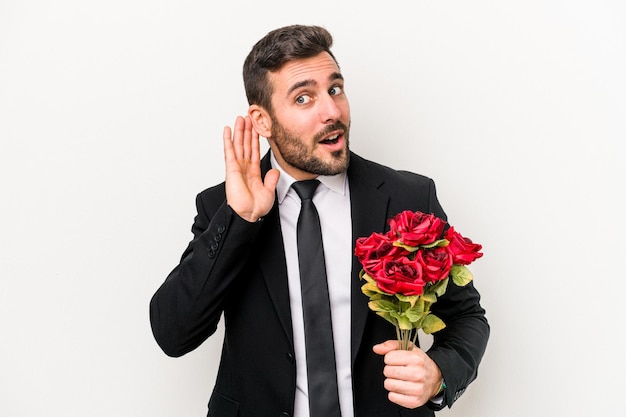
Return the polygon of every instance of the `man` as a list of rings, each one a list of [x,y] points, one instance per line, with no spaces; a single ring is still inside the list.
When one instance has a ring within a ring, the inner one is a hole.
[[[304,298],[300,292],[296,223],[300,206],[300,194],[291,187],[295,181],[316,179],[320,181],[313,199],[320,218],[331,310],[339,402],[342,417],[433,416],[435,410],[452,405],[476,376],[490,330],[474,286],[450,287],[432,309],[448,326],[435,335],[431,350],[398,350],[394,327],[370,311],[358,277],[361,266],[353,255],[356,238],[387,229],[387,219],[404,210],[422,211],[447,218],[436,197],[433,180],[416,174],[396,171],[363,159],[349,151],[350,110],[340,69],[330,49],[333,39],[325,29],[313,26],[288,26],[271,32],[255,45],[244,63],[244,81],[249,104],[247,116],[237,118],[233,128],[224,128],[225,182],[200,193],[196,199],[198,213],[192,226],[193,238],[178,264],[152,298],[150,308],[152,328],[157,342],[168,355],[181,356],[197,347],[214,333],[223,313],[225,324],[225,339],[216,383],[209,404],[208,416],[280,416],[309,417],[309,393],[306,357],[303,311]],[[259,135],[268,139],[271,151],[260,160]]]

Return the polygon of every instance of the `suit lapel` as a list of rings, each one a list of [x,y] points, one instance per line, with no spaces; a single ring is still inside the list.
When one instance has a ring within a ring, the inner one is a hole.
[[[384,180],[372,174],[367,168],[366,162],[352,153],[348,175],[350,191],[352,222],[353,254],[356,240],[360,237],[366,237],[375,231],[380,232],[384,231],[387,223],[389,196],[379,190]],[[369,314],[368,301],[366,297],[361,291],[362,281],[358,278],[361,266],[356,257],[353,255],[352,269],[351,310],[352,318],[351,351],[353,365],[360,346],[367,318]]]
[[[293,348],[293,333],[289,297],[289,289],[285,256],[284,246],[277,201],[275,201],[273,208],[264,219],[263,232],[264,239],[259,245],[259,260],[260,266],[269,294],[282,326]],[[268,152],[261,162],[262,175],[264,176],[271,166]]]

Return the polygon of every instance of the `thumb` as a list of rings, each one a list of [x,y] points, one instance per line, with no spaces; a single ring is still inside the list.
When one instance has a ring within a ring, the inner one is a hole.
[[[274,191],[278,182],[280,174],[280,172],[276,169],[270,169],[266,174],[263,180],[263,181],[265,188],[270,189],[268,190]]]
[[[374,353],[381,355],[385,355],[390,352],[394,350],[398,350],[399,348],[399,344],[397,340],[388,340],[384,342],[373,346],[373,349]]]

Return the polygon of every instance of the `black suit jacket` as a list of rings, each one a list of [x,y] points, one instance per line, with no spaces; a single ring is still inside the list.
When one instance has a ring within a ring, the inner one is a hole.
[[[171,356],[180,356],[196,348],[214,333],[222,313],[225,321],[225,337],[217,379],[209,404],[209,416],[223,417],[238,416],[242,417],[289,416],[293,414],[296,380],[296,372],[286,266],[277,203],[262,221],[250,223],[240,218],[225,202],[224,183],[199,193],[196,201],[198,213],[192,228],[194,238],[183,254],[180,263],[170,274],[151,300],[150,315],[154,336],[165,353]],[[447,218],[436,197],[434,182],[426,177],[381,166],[352,154],[348,172],[351,200],[353,239],[388,230],[387,219],[403,210],[418,210]],[[473,284],[461,288],[450,284],[447,293],[433,306],[433,310],[448,326],[434,335],[434,343],[428,354],[439,365],[447,385],[444,404],[450,406],[474,379],[488,339],[489,327]],[[427,406],[408,410],[391,403],[383,386],[383,359],[371,351],[373,345],[396,337],[393,326],[370,311],[358,277],[361,266],[353,256],[352,279],[351,344],[355,417],[432,416],[434,412]],[[267,154],[262,161],[262,170],[265,174],[271,165]]]

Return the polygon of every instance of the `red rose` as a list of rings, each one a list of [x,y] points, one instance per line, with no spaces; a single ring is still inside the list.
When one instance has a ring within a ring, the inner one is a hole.
[[[474,243],[468,238],[463,237],[462,235],[454,230],[454,227],[450,227],[446,232],[444,237],[450,242],[446,249],[452,254],[453,263],[457,264],[467,265],[484,255],[479,251],[482,249],[482,245]]]
[[[389,236],[378,233],[374,233],[366,238],[360,238],[356,241],[355,254],[362,266],[364,270],[368,275],[372,276],[382,268],[383,259],[401,256],[406,251],[402,248],[394,246],[392,241]]]
[[[418,295],[422,294],[425,283],[422,277],[422,268],[420,264],[414,260],[412,260],[405,256],[398,258],[383,258],[382,267],[371,276],[376,282],[378,287],[383,291],[390,294]]]
[[[391,235],[397,237],[403,244],[414,247],[431,243],[440,238],[446,223],[432,214],[427,214],[420,212],[414,212],[406,210],[400,213],[389,220],[390,230]]]
[[[446,247],[436,247],[432,249],[418,251],[416,258],[417,262],[422,266],[423,272],[423,278],[425,282],[434,283],[444,279],[449,275],[453,262],[452,257]]]

